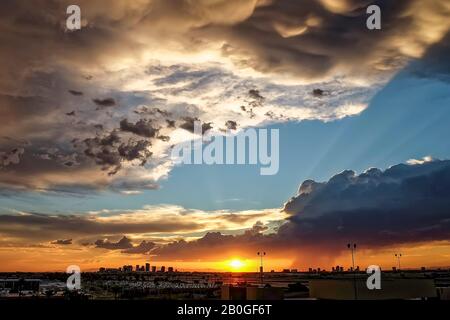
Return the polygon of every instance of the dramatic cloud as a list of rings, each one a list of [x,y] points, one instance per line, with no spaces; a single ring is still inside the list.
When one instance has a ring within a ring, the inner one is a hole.
[[[225,127],[229,130],[235,130],[237,129],[237,125],[236,121],[230,120],[229,120],[225,123]]]
[[[119,251],[123,254],[148,254],[156,261],[167,261],[173,259],[184,261],[195,261],[199,260],[213,261],[236,255],[250,258],[262,248],[270,253],[271,259],[290,259],[294,261],[305,261],[309,263],[330,262],[344,251],[348,242],[356,242],[359,249],[372,252],[390,250],[394,247],[416,247],[434,243],[450,241],[450,160],[434,160],[426,156],[423,160],[411,160],[406,164],[395,165],[384,171],[373,168],[360,174],[347,170],[332,177],[326,182],[304,181],[299,188],[298,194],[285,203],[283,210],[225,211],[202,211],[174,206],[151,206],[136,210],[104,210],[76,215],[48,215],[24,212],[0,215],[0,235],[7,240],[3,247],[37,245],[50,242],[54,244],[74,243],[73,246],[91,250],[106,249]],[[51,240],[62,238],[70,236],[70,240]],[[93,246],[81,245],[92,242]]]
[[[284,211],[291,214],[290,222],[282,227],[278,233],[282,236],[296,236],[302,243],[313,244],[343,242],[351,238],[365,246],[374,247],[405,243],[450,239],[449,193],[450,181],[450,161],[431,161],[426,159],[411,165],[403,164],[394,166],[384,171],[377,169],[370,169],[358,176],[352,171],[345,171],[333,177],[327,183],[317,183],[313,181],[307,181],[302,184],[297,195],[285,204]]]
[[[411,245],[436,241],[450,241],[450,161],[427,160],[413,164],[398,164],[384,171],[374,168],[358,175],[351,171],[345,171],[332,177],[328,182],[320,183],[310,180],[303,182],[297,195],[286,203],[283,210],[290,215],[287,221],[275,232],[271,231],[267,233],[263,224],[257,223],[242,235],[227,235],[219,233],[209,233],[202,238],[191,242],[179,241],[157,248],[152,252],[162,259],[178,258],[209,257],[217,258],[221,252],[232,252],[238,248],[243,252],[252,252],[261,248],[269,249],[274,256],[290,253],[293,257],[307,257],[309,261],[315,261],[314,252],[320,250],[322,257],[338,256],[349,241],[357,242],[361,250],[373,250],[390,246]]]
[[[155,246],[155,243],[153,242],[148,242],[144,240],[138,245],[127,249],[122,251],[122,253],[133,254],[146,254],[150,252]]]
[[[10,214],[6,213],[0,214],[0,236],[24,243],[40,242],[50,242],[54,239],[63,239],[69,236],[73,243],[94,243],[99,247],[113,247],[113,240],[117,240],[125,235],[126,240],[122,240],[118,245],[123,245],[126,241],[132,244],[134,249],[127,253],[136,253],[145,249],[150,250],[157,244],[152,242],[165,243],[174,237],[181,238],[196,238],[209,231],[222,230],[233,233],[238,233],[250,227],[256,223],[270,224],[283,219],[287,216],[278,210],[232,211],[221,210],[215,211],[204,211],[184,208],[177,206],[149,206],[139,210],[104,210],[96,212],[86,212],[73,215],[65,214],[55,215],[23,212]],[[148,242],[150,238],[160,240]],[[140,245],[133,244],[140,239]],[[56,240],[60,242],[66,240]]]
[[[121,238],[118,242],[111,242],[107,240],[97,240],[95,243],[96,247],[99,248],[110,249],[108,250],[128,249],[133,248],[133,246],[131,240],[124,236],[125,237]]]
[[[183,119],[184,121],[180,126],[180,128],[184,129],[192,133],[194,133],[195,127],[194,123],[197,122],[201,123],[201,120],[197,118],[187,117]],[[202,123],[201,128],[202,133],[205,134],[208,130],[212,129],[212,127],[211,123]]]
[[[147,160],[152,154],[149,149],[151,143],[146,140],[136,140],[130,139],[126,142],[122,142],[118,134],[114,131],[103,137],[89,138],[84,140],[84,142],[87,147],[84,151],[85,155],[94,159],[96,163],[101,166],[103,170],[109,170],[108,174],[112,175],[116,174],[122,166],[125,160],[131,162],[137,160],[142,167],[147,161]]]
[[[281,0],[232,0],[200,1],[174,0],[110,1],[107,7],[95,1],[78,1],[82,14],[82,29],[73,33],[65,29],[67,1],[6,1],[0,3],[0,70],[0,117],[3,121],[0,136],[10,136],[31,142],[26,146],[15,146],[0,140],[0,187],[4,189],[77,192],[81,189],[98,190],[108,188],[119,191],[157,188],[159,181],[167,177],[174,164],[168,155],[171,146],[196,137],[192,135],[192,119],[202,119],[204,133],[213,133],[245,128],[280,122],[314,119],[327,121],[357,114],[363,110],[374,93],[412,58],[421,58],[427,49],[438,44],[448,32],[450,25],[448,0],[387,1]],[[378,4],[382,10],[382,30],[370,31],[365,28],[366,15],[365,8],[370,4]],[[53,156],[42,151],[53,148],[59,149]]]
[[[5,214],[0,214],[0,234],[11,238],[24,239],[43,241],[48,241],[64,235],[69,236],[73,239],[80,239],[84,237],[96,237],[112,235],[135,234],[158,233],[193,232],[204,230],[205,225],[201,221],[195,222],[185,219],[175,211],[167,220],[167,215],[153,216],[146,211],[139,214],[137,212],[129,213],[121,213],[108,217],[103,217],[96,215],[88,215],[84,214],[76,215],[51,215],[35,213]]]
[[[448,32],[444,39],[429,48],[423,58],[418,61],[414,63],[408,68],[411,72],[420,77],[432,78],[436,78],[450,83],[450,63],[448,58],[447,58],[450,54],[450,32]]]
[[[148,121],[142,119],[137,122],[134,124],[127,121],[127,119],[125,119],[120,122],[120,128],[122,131],[134,133],[136,135],[149,138],[154,138],[159,130],[154,128],[153,129],[151,121],[146,120]]]

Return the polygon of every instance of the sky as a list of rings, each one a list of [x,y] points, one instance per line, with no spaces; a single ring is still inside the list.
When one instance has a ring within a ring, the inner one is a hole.
[[[75,263],[83,270],[143,263],[172,266],[180,270],[255,271],[259,267],[256,252],[265,249],[267,269],[323,267],[350,264],[347,242],[358,242],[357,264],[375,264],[389,268],[395,265],[394,253],[403,252],[404,267],[450,266],[450,144],[449,140],[450,100],[450,6],[448,1],[288,0],[170,0],[110,1],[107,7],[100,1],[80,1],[82,28],[73,32],[65,28],[67,1],[1,1],[0,16],[0,271],[61,271]],[[276,175],[262,176],[258,165],[179,165],[171,156],[172,147],[199,138],[191,129],[195,119],[210,125],[204,135],[235,134],[250,128],[279,129],[279,171]],[[366,29],[366,9],[371,3],[381,7],[382,30]],[[236,270],[230,262],[238,259],[244,263]]]

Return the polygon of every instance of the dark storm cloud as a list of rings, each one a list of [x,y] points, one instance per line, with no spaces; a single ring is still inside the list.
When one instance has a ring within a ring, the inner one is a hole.
[[[425,3],[419,0],[306,0],[302,1],[290,0],[257,1],[249,0],[190,1],[186,0],[150,0],[132,4],[121,1],[110,1],[107,11],[100,2],[82,0],[77,3],[83,10],[84,26],[79,32],[64,32],[65,10],[71,2],[36,0],[32,5],[26,1],[1,1],[2,21],[0,25],[3,43],[8,43],[2,50],[0,58],[2,68],[8,76],[17,75],[19,80],[33,66],[46,66],[54,62],[78,66],[95,66],[116,57],[126,57],[129,53],[122,48],[132,47],[137,54],[145,42],[165,44],[176,41],[184,51],[199,52],[213,42],[223,43],[222,54],[232,60],[239,67],[247,66],[265,73],[277,73],[307,79],[328,75],[337,69],[347,74],[365,70],[369,73],[389,69],[394,69],[406,58],[420,56],[420,50],[437,41],[448,29],[448,18],[449,8],[445,0],[431,0]],[[373,32],[366,29],[366,8],[373,3],[381,7],[382,14],[382,31]],[[0,86],[11,88],[10,78],[3,77]],[[99,105],[113,105],[108,101],[98,99]],[[437,24],[437,29],[430,20]]]
[[[149,149],[151,143],[146,140],[135,140],[130,138],[123,142],[121,137],[118,135],[117,131],[113,131],[103,136],[98,136],[94,138],[89,138],[84,140],[84,143],[87,148],[84,149],[84,154],[88,157],[94,159],[97,165],[101,166],[102,170],[109,170],[109,174],[112,175],[116,173],[121,169],[123,161],[132,161],[137,160],[141,166],[145,164],[152,153]]]
[[[121,157],[117,150],[117,148],[121,140],[117,133],[113,130],[112,132],[102,137],[89,138],[84,140],[84,142],[87,148],[83,151],[85,155],[94,159],[96,164],[100,165],[102,168],[102,170],[110,170],[111,168],[110,174],[115,174],[121,167]]]
[[[82,1],[78,4],[82,7],[92,25],[67,37],[58,36],[58,30],[54,25],[58,23],[59,11],[64,12],[64,3],[51,2],[47,4],[47,19],[39,16],[39,12],[32,12],[24,3],[18,6],[7,8],[10,15],[20,17],[30,27],[37,23],[43,31],[40,35],[47,42],[53,40],[62,40],[66,47],[73,48],[73,52],[67,51],[78,59],[85,54],[94,54],[93,61],[103,55],[101,51],[108,44],[112,52],[118,52],[113,38],[132,43],[133,33],[126,35],[120,25],[127,25],[138,35],[146,30],[147,37],[165,41],[158,33],[160,29],[164,30],[167,38],[174,37],[188,49],[202,49],[202,39],[216,39],[224,41],[223,54],[232,57],[237,64],[244,64],[264,72],[285,72],[303,77],[324,75],[336,67],[345,66],[349,68],[367,68],[392,67],[392,57],[401,57],[405,55],[400,44],[396,44],[393,40],[401,35],[423,46],[427,41],[420,28],[432,27],[422,24],[413,8],[421,1],[400,0],[396,1],[340,0],[271,1],[264,5],[253,0],[229,1],[217,1],[212,5],[206,2],[198,3],[176,0],[156,0],[141,3],[135,7],[119,2],[112,2],[110,10],[103,10],[102,15],[94,15],[99,9],[97,4]],[[365,10],[370,4],[376,4],[381,7],[383,19],[383,32],[371,32],[366,29],[365,24],[367,17]],[[419,13],[428,18],[436,17],[437,24],[448,11],[444,1],[434,0],[430,8]],[[178,81],[187,71],[180,70],[173,81]],[[177,38],[179,33],[187,34],[191,37]],[[48,58],[41,53],[34,58]],[[23,27],[21,31],[26,35],[28,30]],[[234,14],[226,16],[227,9]]]
[[[261,233],[265,228],[253,227],[241,235],[226,235],[219,232],[209,232],[200,239],[188,242],[184,240],[176,241],[156,248],[151,252],[155,255],[155,259],[193,259],[200,258],[204,259],[211,258],[223,258],[223,256],[234,252],[238,249],[242,250],[242,253],[247,252],[255,252],[264,248],[269,249],[280,248],[287,249],[286,244],[283,245],[279,243],[274,235],[265,235]]]
[[[208,131],[213,128],[212,123],[210,122],[206,123],[203,123],[202,126],[202,132],[203,134],[207,132]]]
[[[183,123],[180,126],[180,128],[184,129],[192,133],[194,132],[194,125],[195,121],[201,121],[197,118],[192,118],[188,117],[190,118],[185,118]]]
[[[128,141],[121,136],[130,133],[165,141],[176,124],[192,132],[192,120],[182,120],[187,116],[205,121],[203,131],[211,130],[212,124],[223,126],[224,118],[217,123],[203,112],[191,112],[178,108],[165,109],[165,103],[180,92],[195,92],[207,88],[209,92],[222,91],[222,98],[235,90],[239,72],[248,68],[270,75],[309,82],[340,77],[350,79],[399,70],[409,58],[419,58],[429,45],[436,44],[449,31],[449,9],[447,0],[400,0],[396,1],[378,0],[272,0],[232,0],[198,1],[179,0],[109,1],[107,8],[99,1],[80,0],[76,3],[82,8],[82,29],[75,32],[67,32],[65,24],[67,7],[72,2],[51,0],[20,1],[0,0],[0,120],[0,134],[30,140],[33,146],[25,147],[18,164],[16,154],[11,158],[4,154],[17,147],[0,145],[4,164],[0,176],[1,184],[28,190],[68,189],[67,180],[75,180],[77,187],[91,184],[92,189],[108,187],[118,175],[107,177],[99,168],[113,174],[133,161],[143,165],[149,152],[144,142]],[[119,132],[120,140],[106,146],[99,140],[119,126],[120,119],[130,119],[131,114],[169,122],[157,125],[163,131],[161,135],[145,129],[139,119],[125,123],[125,131]],[[378,4],[382,10],[382,31],[372,31],[365,29],[366,15],[365,8],[370,4]],[[251,89],[244,99],[243,116],[257,119],[256,108],[262,105],[262,96],[257,89]],[[153,87],[140,96],[133,91],[135,82],[140,83],[139,75],[129,76],[141,62],[152,78],[147,84]],[[40,147],[56,146],[64,151],[64,157],[71,155],[72,159],[35,159]],[[141,105],[153,105],[141,97],[153,90],[158,93],[158,107],[135,109]],[[432,72],[443,70],[438,66],[446,61],[445,55],[432,55],[430,59],[437,62]],[[212,57],[212,61],[199,63],[189,58],[191,53]],[[267,119],[276,120],[287,119],[277,112],[264,112]],[[70,150],[68,146],[74,137],[87,146]],[[155,64],[139,59],[153,49]],[[166,71],[162,66],[177,59]],[[242,126],[245,121],[230,117]],[[103,126],[93,133],[95,123]]]
[[[133,243],[132,245],[132,241],[125,236],[122,238],[117,242],[111,242],[107,240],[98,240],[93,244],[95,244],[97,248],[102,248],[110,250],[127,249],[133,248]]]
[[[264,97],[260,94],[259,90],[254,89],[250,89],[248,93],[249,97],[255,100],[260,101],[264,100]]]
[[[304,78],[320,77],[339,67],[352,68],[362,67],[377,68],[373,65],[367,66],[377,60],[384,65],[385,50],[396,50],[396,55],[400,54],[398,48],[385,48],[383,43],[391,37],[412,27],[413,19],[400,18],[408,9],[411,1],[342,1],[342,12],[334,12],[322,4],[337,1],[310,1],[273,1],[270,5],[258,7],[252,16],[248,19],[230,28],[227,38],[228,42],[223,48],[224,54],[229,56],[240,55],[247,51],[257,58],[240,62],[262,72],[284,72],[291,75],[297,74]],[[376,4],[380,6],[383,13],[383,32],[371,33],[365,28],[366,17],[365,8],[371,4]],[[352,61],[357,63],[352,67]]]
[[[150,120],[141,119],[135,123],[128,122],[128,120],[127,119],[123,119],[120,123],[120,129],[125,132],[128,132],[136,134],[136,135],[148,138],[154,138],[158,132],[160,130],[155,128],[152,125],[152,121]]]
[[[308,180],[301,184],[298,195],[290,199],[285,205],[284,210],[291,215],[286,222],[280,226],[277,232],[269,234],[263,234],[267,227],[257,223],[253,228],[240,235],[224,235],[220,233],[209,233],[202,238],[193,242],[179,241],[156,249],[153,253],[163,258],[170,257],[190,257],[210,255],[235,248],[250,250],[265,248],[275,253],[281,250],[295,252],[320,249],[323,255],[338,255],[349,241],[357,242],[360,247],[373,249],[388,246],[419,243],[430,241],[450,240],[450,160],[442,161],[435,161],[412,165],[400,164],[383,171],[374,168],[358,175],[351,171],[345,171],[332,177],[328,182],[320,183]]]
[[[211,123],[202,123],[201,122],[200,118],[186,117],[183,119],[184,121],[179,127],[192,133],[194,133],[195,127],[195,122],[197,122],[201,123],[201,125],[202,132],[203,134],[207,132],[208,130],[212,129],[212,127]]]
[[[122,253],[131,254],[145,254],[152,250],[157,245],[153,242],[148,242],[144,240],[140,243],[140,244],[127,249],[122,251]]]
[[[70,97],[67,91],[71,83],[62,76],[63,72],[48,72],[34,74],[31,88],[27,95],[0,95],[0,118],[4,121],[0,127],[0,136],[17,136],[17,141],[30,140],[26,145],[15,144],[4,139],[0,139],[0,164],[3,168],[0,172],[0,188],[29,191],[41,190],[54,191],[63,189],[69,191],[71,185],[74,192],[82,192],[81,188],[88,188],[91,192],[102,189],[109,188],[119,191],[117,186],[125,184],[121,181],[115,184],[117,175],[106,177],[108,173],[116,173],[124,167],[142,166],[151,154],[150,143],[137,139],[130,139],[130,135],[117,129],[126,114],[112,118],[110,111],[94,111],[90,103],[91,90],[84,90],[86,97]],[[157,183],[149,177],[145,183],[139,178],[130,179],[128,184],[133,185],[132,180],[136,181],[135,188]],[[107,90],[122,98],[127,94],[111,90]],[[47,151],[58,149],[57,153]]]
[[[236,130],[237,128],[237,122],[232,120],[228,120],[225,124],[225,127],[229,130]]]
[[[450,82],[450,31],[444,38],[443,40],[429,48],[423,58],[410,65],[407,70],[421,77],[433,78],[437,78],[445,81]]]
[[[298,195],[285,204],[284,210],[292,215],[289,222],[280,228],[279,235],[297,237],[302,243],[322,243],[342,242],[350,238],[362,244],[373,247],[404,243],[450,239],[450,161],[435,161],[412,165],[400,164],[383,171],[376,169],[371,169],[359,175],[351,171],[345,171],[333,177],[326,183],[305,182],[300,188]]]
[[[149,157],[153,154],[147,149],[152,145],[149,141],[145,140],[133,141],[135,140],[129,140],[128,144],[122,143],[118,148],[118,152],[121,157],[128,161],[138,160],[140,161],[140,165],[144,165]]]
[[[111,98],[107,98],[103,99],[94,99],[92,100],[97,106],[102,107],[111,107],[116,105],[116,103],[115,99]]]

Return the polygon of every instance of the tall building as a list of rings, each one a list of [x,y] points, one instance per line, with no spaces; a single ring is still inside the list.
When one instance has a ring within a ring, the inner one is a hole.
[[[135,270],[136,272],[140,271],[140,266],[138,265],[137,264]]]
[[[132,272],[132,266],[130,265],[124,265],[122,269],[124,273],[125,272]]]
[[[151,269],[153,273],[155,273],[157,269],[156,266],[152,266]]]
[[[151,264],[147,263],[145,265],[145,271],[148,272],[150,271],[150,265]]]
[[[173,267],[168,267],[168,272],[172,273],[173,271]]]
[[[160,271],[163,272],[165,272],[165,266],[161,266],[161,267]]]

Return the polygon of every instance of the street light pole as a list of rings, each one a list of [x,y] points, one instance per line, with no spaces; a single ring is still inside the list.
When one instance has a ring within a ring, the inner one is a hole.
[[[395,253],[395,257],[397,258],[398,264],[398,270],[400,271],[401,266],[400,262],[401,256],[402,258],[402,253]]]
[[[262,251],[256,253],[258,254],[256,255],[260,256],[260,277],[261,285],[263,285],[263,258],[266,254],[266,252]]]
[[[354,295],[356,301],[358,299],[357,294],[356,274],[355,265],[355,257],[354,257],[356,249],[356,243],[348,243],[347,246],[351,251],[352,261],[353,279],[354,285]]]

